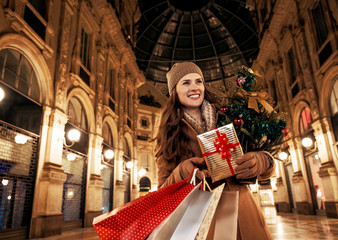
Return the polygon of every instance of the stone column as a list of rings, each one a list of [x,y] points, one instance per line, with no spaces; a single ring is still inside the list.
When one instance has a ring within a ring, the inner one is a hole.
[[[44,109],[44,119],[42,124],[41,141],[39,164],[41,166],[38,170],[37,179],[35,190],[31,226],[30,237],[46,237],[52,235],[60,234],[63,222],[62,204],[63,186],[67,176],[61,167],[63,147],[64,132],[64,128],[67,121],[67,116],[59,110],[46,107]]]
[[[321,177],[323,185],[325,197],[325,208],[327,217],[329,217],[338,218],[338,181],[337,170],[333,162],[331,161],[325,163],[320,167],[319,174],[320,178]]]
[[[104,186],[104,183],[100,175],[100,170],[102,149],[102,145],[103,139],[101,136],[93,134],[89,134],[89,139],[90,145],[88,151],[88,172],[87,183],[86,200],[86,204],[84,220],[84,227],[92,226],[93,219],[98,216],[102,214],[102,190]]]
[[[314,214],[313,211],[310,190],[306,173],[306,169],[304,157],[302,148],[301,139],[300,137],[295,137],[293,143],[292,141],[288,142],[290,149],[290,153],[292,157],[292,163],[294,174],[292,177],[292,183],[295,187],[295,192],[297,192],[296,196],[292,196],[295,198],[296,206],[297,213],[304,214]]]
[[[124,204],[124,195],[125,187],[122,180],[123,178],[123,172],[122,174],[123,166],[123,151],[121,150],[120,149],[117,153],[116,160],[114,161],[115,167],[114,165],[115,173],[115,180],[116,178],[114,189],[114,197],[113,208],[116,208]]]
[[[292,184],[294,184],[296,194],[294,197],[296,201],[296,207],[297,213],[301,214],[310,215],[314,214],[312,204],[313,203],[309,202],[309,197],[307,193],[307,188],[303,175],[301,171],[296,171],[298,172],[295,172],[292,178]]]
[[[325,200],[325,208],[327,216],[330,217],[338,218],[338,184],[337,169],[334,162],[335,159],[333,158],[334,152],[332,151],[333,141],[331,133],[328,120],[327,118],[323,118],[325,119],[318,120],[312,123],[312,125],[318,148],[318,152],[320,157],[321,165],[319,172],[319,176],[320,176],[323,184]]]
[[[313,129],[314,129],[314,135],[316,139],[316,143],[318,148],[318,151],[320,158],[321,163],[326,163],[324,162],[332,161],[332,155],[327,134],[326,128],[322,120],[318,120],[316,121],[315,121],[311,124]]]
[[[276,195],[275,202],[278,206],[278,211],[281,212],[291,212],[290,204],[289,201],[287,188],[283,181],[282,177],[278,177],[280,178],[277,178],[276,185],[277,189],[278,189],[275,195]]]
[[[131,190],[131,200],[133,200],[139,197],[138,181],[138,169],[138,160],[134,160],[133,163],[133,171],[131,171],[131,181],[132,185]],[[134,147],[135,151],[136,153],[136,147]]]

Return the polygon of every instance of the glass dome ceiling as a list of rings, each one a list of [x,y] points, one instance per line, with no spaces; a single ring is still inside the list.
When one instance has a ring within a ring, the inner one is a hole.
[[[256,57],[258,53],[258,37],[249,8],[245,5],[245,0],[138,0],[142,15],[138,23],[138,34],[135,53],[139,67],[144,73],[147,80],[156,83],[166,83],[166,73],[175,62],[192,61],[199,65],[203,71],[206,82],[210,82],[221,81],[225,84],[226,79],[233,76],[241,65],[251,66],[252,62]]]

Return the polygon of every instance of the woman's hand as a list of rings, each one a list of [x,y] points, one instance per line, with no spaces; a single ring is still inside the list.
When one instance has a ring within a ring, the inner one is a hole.
[[[180,163],[179,168],[179,172],[181,176],[182,179],[186,179],[188,177],[195,167],[198,167],[199,170],[196,173],[196,177],[201,180],[204,178],[202,177],[210,177],[210,173],[209,172],[206,168],[206,164],[203,158],[197,157],[192,157],[194,158],[187,159]]]
[[[271,162],[269,158],[265,153],[261,152],[250,152],[245,154],[241,157],[235,160],[238,166],[235,169],[236,172],[243,171],[235,176],[238,179],[246,179],[259,176],[260,175],[266,171],[271,166]]]

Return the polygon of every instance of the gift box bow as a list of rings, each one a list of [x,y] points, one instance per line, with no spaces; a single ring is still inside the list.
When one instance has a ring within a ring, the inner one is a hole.
[[[204,157],[217,153],[220,153],[222,158],[225,158],[227,162],[230,169],[232,175],[235,175],[235,173],[233,169],[230,161],[231,159],[231,152],[236,150],[236,147],[241,144],[239,142],[235,143],[230,143],[226,133],[220,133],[218,129],[216,129],[217,138],[215,138],[213,142],[215,147],[215,150],[210,152],[204,153],[201,155]]]

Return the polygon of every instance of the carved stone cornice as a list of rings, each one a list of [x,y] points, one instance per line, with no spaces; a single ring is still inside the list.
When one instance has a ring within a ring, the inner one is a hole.
[[[18,32],[22,32],[28,36],[36,45],[42,52],[44,56],[46,59],[50,59],[54,54],[54,50],[34,31],[32,31],[31,27],[26,23],[27,22],[15,12],[14,12],[9,8],[4,9],[5,14],[5,18],[10,22],[10,26],[14,31]],[[51,27],[47,28],[46,26],[46,31],[50,32],[51,34],[52,30]]]
[[[140,70],[137,64],[135,55],[131,46],[127,43],[123,33],[122,32],[122,27],[119,20],[116,15],[114,10],[110,4],[107,5],[106,0],[98,0],[94,2],[98,12],[103,16],[104,16],[103,20],[103,24],[107,27],[109,32],[111,36],[114,36],[113,41],[113,45],[116,46],[115,51],[115,55],[121,56],[121,63],[122,65],[126,64],[132,76],[135,81],[135,87],[137,88],[144,84],[146,80],[143,74]]]
[[[319,170],[319,175],[321,178],[326,177],[333,176],[337,176],[337,171],[336,169],[333,161],[329,161],[329,162],[322,163],[322,165]]]
[[[115,189],[119,191],[125,191],[125,187],[123,183],[124,182],[120,180],[116,180],[116,182]]]
[[[43,169],[40,179],[40,181],[46,181],[55,183],[62,184],[66,181],[67,177],[67,174],[64,173],[64,171],[59,164],[51,163],[52,162],[47,162],[46,164],[45,162]]]
[[[103,188],[104,186],[104,182],[100,176],[101,175],[94,174],[92,174],[90,175],[89,186],[93,187],[94,185],[94,187]]]
[[[296,173],[295,171],[292,177],[292,183],[298,183],[302,181],[303,181],[303,175],[301,171],[297,171]]]
[[[257,58],[259,62],[265,62],[267,58],[269,58],[271,54],[271,45],[275,43],[275,39],[277,39],[281,32],[283,28],[285,20],[288,19],[289,15],[290,1],[276,1],[276,3],[273,9],[274,13],[269,24],[269,28],[268,29],[264,34],[262,39],[260,43],[260,49],[259,54]]]

